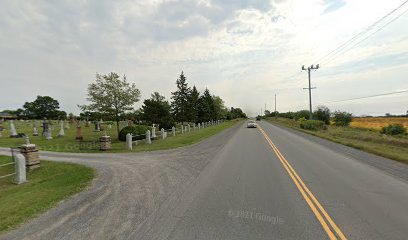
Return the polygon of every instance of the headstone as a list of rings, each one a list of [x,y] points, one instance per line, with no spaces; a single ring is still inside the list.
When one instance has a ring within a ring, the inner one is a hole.
[[[52,130],[50,127],[47,132],[47,134],[46,139],[49,140],[53,139],[52,136]]]
[[[164,128],[161,128],[161,138],[164,139],[165,139],[165,133]]]
[[[146,135],[146,142],[147,144],[151,144],[151,135],[150,130],[147,130]]]
[[[23,154],[16,154],[15,156],[14,154],[15,166],[15,172],[16,172],[15,176],[15,180],[16,184],[21,184],[25,182],[26,182],[26,160]]]
[[[174,126],[173,125],[172,130],[173,136],[176,136],[176,130]]]
[[[95,131],[98,132],[100,132],[100,126],[98,121],[95,121],[94,123],[95,127]]]
[[[39,134],[38,135],[38,130],[34,125],[33,132],[33,136],[38,136]]]
[[[58,136],[59,137],[63,137],[65,134],[64,130],[64,126],[63,121],[60,121],[60,130]]]
[[[16,131],[16,129],[12,120],[10,122],[10,136],[11,138],[15,138],[19,136],[18,135]]]
[[[200,131],[201,127],[201,124],[199,122],[198,124],[198,128]]]
[[[47,136],[47,133],[49,129],[49,127],[48,123],[44,120],[43,119],[42,126],[42,136],[45,137]]]
[[[201,124],[202,128],[205,128],[205,125],[203,121]]]
[[[81,126],[79,125],[77,125],[76,132],[76,140],[83,140],[83,137],[81,133]]]
[[[129,132],[127,135],[126,133],[126,149],[128,150],[132,150],[132,136]]]
[[[181,134],[185,133],[184,132],[184,127],[185,126],[181,125]]]
[[[110,125],[109,123],[108,128],[111,129],[112,127],[111,123]]]
[[[196,125],[197,124],[193,123],[193,131],[197,130],[196,129]]]
[[[155,130],[156,128],[154,124],[153,125],[151,134],[151,138],[154,139],[156,138],[156,131]]]
[[[188,131],[189,133],[191,129],[190,128],[190,124],[187,125]]]

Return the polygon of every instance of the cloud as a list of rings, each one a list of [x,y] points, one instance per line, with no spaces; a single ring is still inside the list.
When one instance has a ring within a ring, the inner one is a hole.
[[[208,86],[213,93],[222,97],[228,106],[243,107],[249,115],[257,113],[264,103],[272,105],[272,96],[278,92],[282,110],[303,104],[307,97],[302,89],[305,85],[306,75],[300,71],[301,65],[316,64],[318,59],[400,4],[398,0],[374,3],[368,0],[354,1],[341,1],[303,0],[285,1],[204,0],[194,1],[183,0],[119,1],[102,0],[50,1],[24,1],[6,0],[0,2],[0,55],[0,76],[2,87],[2,99],[0,109],[21,107],[24,102],[33,100],[36,95],[51,95],[60,101],[62,108],[70,112],[79,113],[76,105],[85,103],[87,85],[94,80],[95,72],[106,73],[113,71],[124,74],[141,89],[142,97],[149,97],[152,91],[158,91],[168,97],[175,87],[174,83],[181,70],[185,71],[190,84],[202,89]],[[400,67],[406,62],[406,49],[407,39],[402,35],[407,17],[403,17],[348,52],[339,56],[328,65],[323,64],[321,69],[313,75],[314,84],[319,87],[315,92],[318,99],[329,100],[333,95],[319,90],[333,86],[339,88],[337,81],[355,82],[353,96],[363,94],[368,80],[355,80],[372,78],[381,81],[370,73],[370,68],[375,68],[376,73],[388,79],[392,76],[392,87],[399,88],[406,87],[404,76],[408,73],[406,69]],[[369,91],[382,92],[380,84],[370,84]],[[347,98],[352,92],[338,90],[339,98]],[[396,69],[395,74],[390,71],[391,67]],[[370,11],[365,10],[370,4]]]

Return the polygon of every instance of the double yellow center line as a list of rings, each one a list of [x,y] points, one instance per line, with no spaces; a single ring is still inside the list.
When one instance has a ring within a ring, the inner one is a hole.
[[[338,239],[345,240],[347,239],[342,232],[312,193],[305,184],[293,168],[281,153],[265,132],[258,124],[258,128],[261,132],[275,153],[286,170],[298,189],[301,194],[309,206],[324,229],[330,239],[334,240]]]

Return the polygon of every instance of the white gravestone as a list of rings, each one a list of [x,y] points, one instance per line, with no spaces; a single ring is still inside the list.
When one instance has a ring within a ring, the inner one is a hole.
[[[176,130],[174,126],[173,125],[172,130],[173,136],[176,136]]]
[[[161,128],[161,138],[164,139],[165,139],[165,133],[164,128]]]
[[[23,154],[17,153],[18,154],[14,155],[15,163],[15,172],[16,170],[15,180],[17,184],[21,184],[27,181],[26,178],[26,160]]]
[[[65,135],[64,128],[64,122],[62,121],[60,121],[60,130],[58,136],[59,137],[63,137]]]
[[[49,140],[53,139],[52,136],[52,128],[49,128],[47,132],[46,133],[46,139]]]
[[[17,134],[15,126],[12,120],[10,123],[10,137],[17,137]]]
[[[152,139],[156,138],[156,130],[155,132],[156,128],[154,125],[153,123],[153,125],[151,134],[151,138],[154,138]]]

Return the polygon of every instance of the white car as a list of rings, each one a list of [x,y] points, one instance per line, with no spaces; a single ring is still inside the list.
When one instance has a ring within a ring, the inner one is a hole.
[[[257,128],[257,125],[255,121],[253,120],[249,120],[247,124],[247,128]]]

